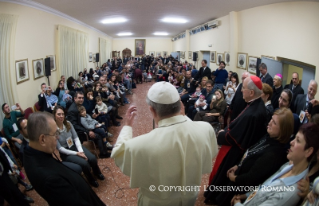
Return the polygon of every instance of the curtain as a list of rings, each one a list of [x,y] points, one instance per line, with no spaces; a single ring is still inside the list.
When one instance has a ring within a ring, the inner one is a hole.
[[[14,104],[16,99],[14,95],[15,83],[11,82],[16,79],[15,78],[14,50],[15,44],[14,46],[16,29],[18,17],[13,15],[4,14],[0,14],[0,101],[1,107],[3,103],[8,103],[10,106]],[[2,124],[4,117],[2,110],[1,109],[0,116],[0,124],[2,129]]]
[[[107,40],[102,38],[99,38],[100,42],[99,40],[100,46],[99,44],[100,52],[100,65],[101,65],[107,62]]]
[[[57,65],[59,65],[60,75],[65,75],[66,78],[73,76],[76,80],[79,72],[84,70],[88,65],[88,34],[84,33],[84,32],[67,27],[60,25],[58,27],[58,35],[57,46],[58,50],[57,55]]]

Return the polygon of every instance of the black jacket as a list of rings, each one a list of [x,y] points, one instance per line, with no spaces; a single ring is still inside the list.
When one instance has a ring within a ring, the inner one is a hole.
[[[74,127],[74,128],[76,131],[77,132],[86,132],[88,135],[89,131],[82,126],[80,116],[80,112],[79,114],[78,108],[75,102],[73,102],[69,108],[66,116],[67,120],[71,122]]]
[[[59,206],[63,205],[76,206],[92,206],[90,205],[104,206],[105,205],[91,188],[81,176],[57,160],[52,157],[52,154],[45,153],[34,149],[28,146],[24,149],[24,161],[25,169],[27,176],[34,188],[38,193],[41,196],[47,201],[50,206]]]
[[[273,79],[269,74],[268,72],[264,78],[260,77],[260,79],[261,79],[263,83],[267,83],[268,84],[272,87],[273,87]]]
[[[197,73],[194,79],[199,82],[200,82],[203,77],[206,76],[211,80],[211,69],[209,67],[205,67],[207,68],[203,71],[204,67],[201,67]]]
[[[294,107],[292,112],[297,114],[298,115],[299,115],[301,110],[303,110],[303,112],[306,108],[306,102],[307,94],[301,94],[297,95],[297,96],[294,103]]]
[[[292,88],[293,84],[287,84],[284,88],[284,89],[288,89],[292,91],[293,95],[292,101],[291,102],[290,109],[293,110],[295,100],[297,96],[297,95],[302,94],[304,94],[304,92],[303,88],[299,85],[296,86],[296,88],[292,90]]]
[[[45,96],[45,94],[39,94],[38,97],[38,103],[40,107],[40,111],[46,111],[50,113],[52,113],[52,111],[50,107],[48,107],[47,102]]]
[[[242,82],[238,87],[232,100],[229,109],[230,107],[231,113],[231,121],[233,120],[243,111],[247,104],[243,98],[243,95],[241,91],[242,87]]]

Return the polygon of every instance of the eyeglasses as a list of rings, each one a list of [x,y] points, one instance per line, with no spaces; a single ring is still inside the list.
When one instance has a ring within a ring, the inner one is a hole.
[[[43,134],[49,136],[53,136],[57,137],[61,134],[60,133],[59,131],[56,131],[55,134],[51,135],[52,134]]]

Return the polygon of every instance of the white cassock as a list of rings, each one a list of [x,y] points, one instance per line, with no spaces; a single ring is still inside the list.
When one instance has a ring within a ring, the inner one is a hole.
[[[130,188],[140,188],[138,198],[138,205],[147,205],[154,206],[161,205],[170,206],[185,205],[190,206],[195,204],[201,181],[202,174],[210,173],[212,169],[212,159],[216,156],[218,151],[215,133],[211,125],[205,122],[194,122],[185,116],[179,115],[159,121],[158,125],[159,127],[146,134],[132,138],[132,127],[128,126],[123,127],[111,155],[115,160],[116,165],[121,169],[124,174],[131,177]],[[155,191],[150,191],[150,185],[155,185]],[[170,189],[167,188],[171,186],[177,186]]]

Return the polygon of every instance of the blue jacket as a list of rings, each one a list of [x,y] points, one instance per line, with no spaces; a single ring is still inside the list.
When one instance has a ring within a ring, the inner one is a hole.
[[[213,74],[216,76],[215,81],[216,84],[225,84],[226,82],[227,77],[228,79],[228,74],[227,70],[223,69],[223,70],[216,69],[215,73]]]

